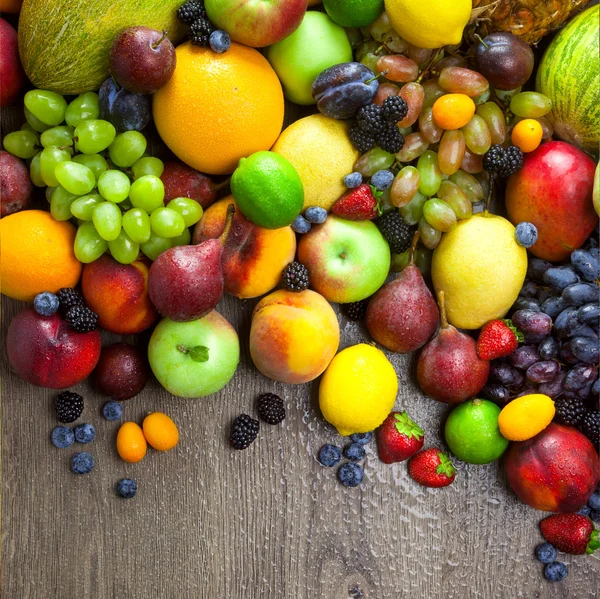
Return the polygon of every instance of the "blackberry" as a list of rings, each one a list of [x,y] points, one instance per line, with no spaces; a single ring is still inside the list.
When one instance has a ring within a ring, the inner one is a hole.
[[[82,396],[76,393],[69,391],[64,391],[57,396],[55,402],[55,407],[58,421],[62,423],[71,423],[78,419],[82,414],[84,407],[84,401]]]
[[[600,411],[596,410],[589,410],[583,417],[579,427],[582,432],[586,435],[596,447],[600,442]]]
[[[373,134],[362,129],[358,124],[353,124],[350,128],[349,134],[351,142],[358,151],[363,154],[372,149],[375,145],[375,138]]]
[[[576,426],[580,423],[587,411],[585,403],[581,398],[566,398],[564,399],[557,399],[555,403],[555,413],[554,420],[559,423],[570,426]]]
[[[394,154],[400,151],[404,145],[405,141],[404,137],[396,125],[391,125],[377,133],[376,140],[379,147],[385,151]]]
[[[367,310],[368,300],[359,301],[343,304],[343,310],[349,320],[354,321],[359,321],[364,319]]]
[[[376,133],[385,129],[387,124],[384,119],[382,113],[382,109],[379,105],[373,104],[369,104],[360,108],[357,113],[357,121],[359,126],[364,130],[372,133]]]
[[[503,147],[498,144],[493,144],[483,158],[482,164],[484,169],[490,173],[495,172],[499,172],[504,165],[504,161],[505,151]]]
[[[390,123],[395,124],[403,119],[408,114],[408,105],[406,101],[399,96],[390,96],[383,102],[381,112],[383,117]]]
[[[284,420],[286,415],[283,399],[275,394],[269,393],[265,393],[260,395],[257,401],[257,407],[260,418],[269,424],[274,425],[278,424]]]
[[[83,298],[79,292],[73,288],[61,288],[56,295],[58,296],[59,303],[61,310],[65,313],[72,307],[77,306],[84,305],[84,301]]]
[[[189,38],[192,44],[205,47],[208,47],[210,43],[210,35],[215,29],[212,23],[205,17],[198,18],[190,26]]]
[[[380,231],[389,244],[392,254],[399,254],[405,251],[410,247],[412,235],[409,227],[403,219],[401,215],[395,209],[384,214],[375,221]]]
[[[178,9],[176,13],[177,19],[181,22],[189,25],[198,19],[206,17],[206,11],[203,2],[198,0],[189,0]]]
[[[65,319],[72,329],[80,333],[83,333],[93,331],[97,328],[98,319],[98,315],[86,306],[78,305],[79,306],[74,306],[68,309],[65,315]]]
[[[288,291],[299,292],[308,288],[309,282],[309,272],[305,265],[301,264],[300,262],[294,261],[287,265],[284,269],[282,275],[282,284]]]
[[[504,162],[498,174],[503,177],[508,177],[516,173],[523,167],[524,159],[524,154],[517,146],[509,146],[504,151]]]
[[[231,445],[237,450],[242,450],[248,447],[257,437],[259,430],[259,421],[251,418],[251,417],[245,414],[240,414],[234,421],[231,428],[230,441]]]

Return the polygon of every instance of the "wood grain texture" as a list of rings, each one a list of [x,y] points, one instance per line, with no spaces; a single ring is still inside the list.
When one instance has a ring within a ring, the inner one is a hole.
[[[316,399],[318,382],[295,387],[271,382],[254,370],[247,345],[253,302],[226,297],[217,308],[241,334],[241,365],[227,388],[209,398],[193,400],[174,399],[154,381],[138,397],[123,404],[125,419],[139,421],[148,411],[165,410],[179,426],[181,439],[177,448],[164,454],[152,451],[138,464],[124,464],[115,452],[117,425],[101,418],[103,399],[85,383],[75,388],[87,399],[83,420],[96,426],[97,437],[90,449],[96,460],[96,468],[89,476],[75,476],[69,471],[70,457],[78,448],[59,450],[50,445],[50,434],[56,423],[52,405],[56,392],[30,386],[11,373],[2,342],[2,595],[7,599],[361,599],[567,598],[580,599],[597,596],[600,559],[564,556],[570,574],[564,582],[552,585],[543,581],[541,565],[533,558],[533,548],[541,539],[536,525],[543,515],[517,502],[508,489],[500,465],[474,466],[459,464],[456,482],[445,490],[427,490],[415,484],[407,475],[405,463],[388,466],[378,462],[374,444],[369,445],[363,485],[347,490],[337,482],[334,470],[321,467],[314,457],[323,442],[345,443],[319,415]],[[258,440],[247,451],[235,452],[226,443],[231,420],[242,411],[253,414],[255,397],[266,390],[284,396],[289,414],[281,427],[263,426]],[[440,430],[446,408],[422,396],[414,382],[412,357],[388,354],[401,379],[396,408],[405,408],[426,430],[426,445],[441,444]],[[343,348],[368,338],[364,329],[339,315]],[[122,477],[133,477],[138,483],[137,498],[127,501],[115,496],[114,485]],[[13,317],[24,305],[2,297],[2,340]],[[1,119],[6,133],[19,127],[23,118],[17,109],[5,110]],[[117,336],[104,335],[106,344]]]

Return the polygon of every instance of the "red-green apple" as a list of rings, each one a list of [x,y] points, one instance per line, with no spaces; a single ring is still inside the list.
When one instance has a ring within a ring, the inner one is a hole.
[[[166,318],[157,325],[149,341],[148,355],[151,368],[155,376],[162,386],[173,395],[189,398],[203,397],[215,393],[224,387],[232,377],[238,365],[240,351],[238,335],[226,319],[213,310],[203,318],[187,322],[176,322]]]
[[[391,259],[389,246],[374,223],[370,221],[350,221],[334,216],[329,216],[324,224],[315,226],[306,234],[302,236],[298,246],[297,259],[308,268],[311,287],[332,302],[347,303],[365,299],[377,291],[383,284],[389,272]]]
[[[205,6],[208,18],[219,28],[228,32],[232,40],[253,47],[263,47],[271,45],[286,38],[296,30],[302,21],[307,7],[307,0],[205,0]]]
[[[534,256],[553,262],[564,260],[572,251],[581,247],[599,221],[592,200],[593,193],[595,162],[581,149],[562,141],[550,141],[539,146],[535,151],[525,154],[524,165],[522,169],[509,178],[506,190],[506,207],[509,218],[514,225],[524,221],[532,222],[538,229],[538,240],[529,250]]]
[[[312,94],[312,85],[317,76],[324,70],[336,64],[352,61],[352,49],[344,29],[332,21],[324,12],[307,11],[299,28],[287,38],[271,46],[267,52],[267,57],[277,74],[283,86],[286,98],[296,104],[311,105],[317,103]]]

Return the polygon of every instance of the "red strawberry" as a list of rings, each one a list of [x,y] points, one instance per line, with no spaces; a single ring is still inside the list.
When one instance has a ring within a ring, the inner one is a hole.
[[[453,481],[455,477],[455,469],[448,456],[436,448],[429,448],[418,453],[411,458],[408,464],[408,470],[409,474],[415,481],[424,486],[435,488],[444,487],[450,485]]]
[[[332,207],[332,213],[342,218],[349,220],[371,220],[378,216],[378,202],[377,197],[382,194],[367,184],[362,184],[357,187],[346,192],[341,198],[336,201]]]
[[[524,338],[521,332],[517,330],[511,321],[506,319],[502,320],[498,319],[486,323],[481,329],[477,343],[477,352],[480,358],[486,360],[490,360],[510,355],[517,349],[519,342],[523,342]]]
[[[381,461],[387,464],[403,461],[409,458],[418,451],[422,449],[424,441],[424,431],[404,412],[392,412],[386,419],[378,431],[377,441],[379,457]]]
[[[586,553],[591,554],[600,547],[599,531],[594,529],[592,521],[587,517],[580,514],[563,513],[561,514],[556,514],[545,519],[540,522],[540,529],[545,539],[559,550],[571,554],[582,554]]]

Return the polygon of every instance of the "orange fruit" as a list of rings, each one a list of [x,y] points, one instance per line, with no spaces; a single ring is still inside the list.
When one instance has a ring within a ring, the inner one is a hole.
[[[540,144],[543,136],[543,130],[541,124],[535,119],[524,119],[516,124],[511,133],[511,139],[512,143],[526,153],[531,152],[537,148]]]
[[[165,143],[181,160],[197,170],[211,174],[228,174],[234,171],[240,159],[260,150],[269,150],[282,130],[284,111],[284,99],[280,82],[267,60],[256,50],[234,42],[226,53],[218,54],[207,48],[195,46],[188,42],[177,47],[177,65],[171,80],[153,96],[153,115],[158,132]]]
[[[0,12],[9,13],[18,13],[21,9],[21,7],[23,0],[0,0]]]
[[[148,443],[155,449],[161,451],[168,451],[177,445],[179,439],[179,435],[177,427],[171,418],[165,414],[160,412],[154,412],[146,416],[143,422],[143,433]]]
[[[446,94],[435,101],[432,108],[434,122],[441,128],[447,130],[454,130],[462,128],[470,121],[474,114],[476,107],[472,99],[468,96],[464,94]]]
[[[25,210],[5,217],[0,220],[0,293],[12,298],[31,302],[37,294],[46,291],[56,293],[61,287],[75,287],[81,274],[82,265],[75,257],[73,247],[76,231],[75,227],[67,221],[55,221],[49,212],[38,210]]]
[[[555,406],[553,401],[549,396],[542,394],[530,394],[515,399],[506,405],[501,411],[498,417],[498,423],[501,435],[512,441],[523,441],[532,438],[546,428],[553,419],[555,412]]]
[[[119,456],[125,461],[131,463],[135,463],[141,461],[145,456],[147,449],[147,443],[141,427],[134,422],[124,422],[118,430],[116,445]]]

